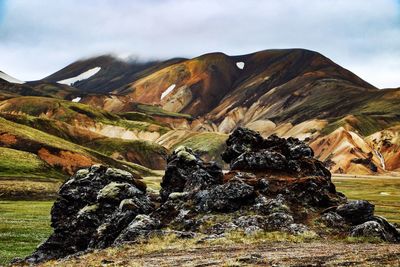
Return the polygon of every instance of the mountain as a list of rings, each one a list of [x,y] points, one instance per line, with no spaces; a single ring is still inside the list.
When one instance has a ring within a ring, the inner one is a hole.
[[[139,78],[144,73],[157,70],[179,61],[181,59],[174,59],[164,62],[154,61],[145,63],[133,61],[124,61],[109,55],[105,55],[84,60],[80,60],[69,65],[57,72],[41,80],[43,81],[52,82],[56,82],[71,85],[79,89],[83,92],[100,93],[106,93],[117,89]]]
[[[231,56],[221,53],[211,53],[190,59],[176,58],[170,60],[146,62],[126,61],[107,55],[77,61],[43,79],[21,84],[0,80],[0,116],[6,121],[41,131],[114,160],[137,164],[153,169],[164,169],[167,152],[181,145],[189,146],[204,158],[224,164],[220,155],[225,148],[225,142],[229,133],[241,125],[259,132],[265,137],[274,134],[284,137],[294,136],[306,141],[313,149],[317,157],[335,173],[370,174],[394,174],[400,170],[398,133],[400,128],[400,89],[378,89],[319,53],[303,49],[275,49],[237,56]]]

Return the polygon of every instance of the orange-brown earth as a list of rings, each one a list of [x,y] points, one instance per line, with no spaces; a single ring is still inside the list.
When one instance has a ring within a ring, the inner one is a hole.
[[[280,50],[267,50],[240,56],[229,56],[222,53],[210,53],[191,59],[177,58],[162,62],[127,62],[108,56],[104,56],[78,61],[51,75],[42,80],[20,84],[14,84],[4,81],[0,82],[0,113],[3,118],[47,132],[77,144],[95,149],[99,146],[95,141],[104,138],[111,138],[115,141],[145,140],[154,146],[150,154],[141,152],[139,148],[133,146],[129,151],[110,141],[106,148],[103,141],[102,152],[114,158],[133,162],[153,168],[163,168],[163,153],[181,144],[192,146],[210,159],[218,159],[218,152],[224,141],[220,134],[228,134],[239,125],[258,131],[265,137],[274,133],[282,137],[294,136],[308,142],[316,152],[316,156],[327,164],[333,172],[356,174],[385,174],[399,171],[400,167],[398,134],[400,125],[400,89],[378,89],[317,52],[301,49],[284,49]],[[75,83],[70,86],[58,84],[57,81],[74,77],[94,67],[101,67],[100,71],[90,78]],[[152,154],[156,160],[153,165],[149,160]],[[79,103],[70,102],[80,96]],[[28,114],[29,120],[20,118]],[[19,96],[40,96],[35,98]],[[206,131],[210,135],[202,135]]]

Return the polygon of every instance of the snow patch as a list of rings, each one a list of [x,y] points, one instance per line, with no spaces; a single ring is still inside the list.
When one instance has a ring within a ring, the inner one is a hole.
[[[170,85],[161,95],[161,99],[160,97],[161,100],[170,93],[172,92],[172,91],[176,86],[176,84],[174,84]]]
[[[387,193],[389,192],[380,192],[380,195],[386,195],[386,196],[391,194]]]
[[[381,164],[382,169],[384,170],[386,169],[385,162],[383,155],[377,150],[374,150],[374,151],[376,155],[379,159]]]
[[[101,70],[101,67],[95,67],[84,72],[77,76],[66,79],[57,82],[61,84],[71,85],[76,82],[81,81],[87,79],[91,77],[97,73]]]
[[[81,97],[77,97],[71,100],[73,102],[79,102],[81,99]]]
[[[245,63],[243,62],[236,62],[236,66],[240,69],[243,69],[245,65]]]
[[[7,81],[11,83],[22,84],[26,82],[24,82],[19,80],[13,77],[12,77],[5,73],[0,71],[0,79],[6,80]]]

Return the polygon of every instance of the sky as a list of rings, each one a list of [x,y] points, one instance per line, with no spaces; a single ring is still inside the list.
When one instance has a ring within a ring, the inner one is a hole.
[[[379,88],[400,87],[400,0],[249,0],[243,1],[229,0],[58,0],[0,0],[0,70],[22,80],[33,80],[45,77],[77,59],[111,53],[123,58],[132,57],[141,60],[167,59],[173,57],[194,57],[205,53],[219,51],[231,55],[240,55],[271,48],[304,48],[317,51]]]

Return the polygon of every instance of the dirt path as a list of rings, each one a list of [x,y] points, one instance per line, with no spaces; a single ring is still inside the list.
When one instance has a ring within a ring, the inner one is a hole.
[[[140,253],[140,247],[131,246],[115,254],[106,253],[103,251],[99,251],[56,263],[57,266],[170,266],[288,266],[400,266],[400,245],[384,244],[370,244],[316,243],[268,243],[247,245],[243,244],[222,245],[209,247],[204,246],[189,248],[183,250],[169,249],[158,252],[144,253]]]

